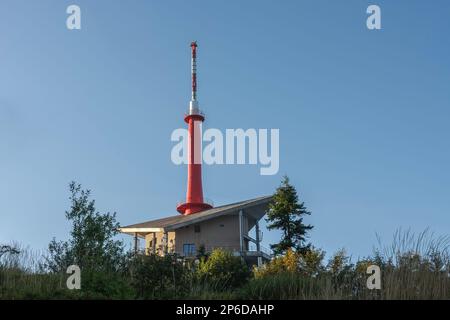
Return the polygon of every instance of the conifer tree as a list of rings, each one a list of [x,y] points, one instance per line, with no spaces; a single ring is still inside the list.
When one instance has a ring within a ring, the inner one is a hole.
[[[307,234],[314,226],[303,224],[303,216],[311,214],[304,205],[304,202],[299,202],[298,194],[294,186],[289,183],[289,178],[284,176],[280,186],[277,189],[269,206],[266,221],[269,223],[267,227],[269,231],[275,229],[282,231],[282,237],[280,242],[270,246],[276,256],[283,254],[290,249],[303,253],[310,249],[310,244],[306,244]]]

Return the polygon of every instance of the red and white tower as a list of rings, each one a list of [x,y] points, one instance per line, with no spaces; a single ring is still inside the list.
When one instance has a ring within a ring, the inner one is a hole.
[[[189,110],[184,119],[188,126],[189,139],[188,142],[188,175],[186,199],[184,203],[177,205],[177,211],[184,215],[188,215],[212,208],[212,206],[204,201],[202,186],[201,159],[201,132],[200,127],[205,118],[204,114],[199,109],[197,98],[197,78],[196,65],[197,43],[192,41],[191,46],[192,57],[191,62],[192,90],[192,95],[189,107]]]

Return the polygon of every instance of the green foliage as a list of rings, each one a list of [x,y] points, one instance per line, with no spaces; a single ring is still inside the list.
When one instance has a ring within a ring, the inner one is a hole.
[[[42,256],[33,252],[27,248],[21,248],[16,244],[14,245],[2,245],[0,247],[5,248],[0,256],[0,299],[46,299],[71,298],[69,291],[65,289],[60,285],[66,281],[58,274],[51,274],[43,272],[40,265],[41,265]]]
[[[269,262],[258,268],[254,267],[253,273],[255,278],[262,278],[278,274],[297,273],[311,276],[315,276],[324,270],[322,262],[325,254],[322,250],[311,247],[306,251],[300,252],[289,249],[287,251],[284,255],[280,255],[276,257]]]
[[[255,278],[237,293],[237,298],[256,299],[450,299],[450,237],[434,237],[426,231],[416,236],[407,232],[398,231],[394,236],[394,240],[390,246],[377,248],[372,257],[364,258],[353,264],[343,248],[331,256],[327,264],[323,263],[323,251],[315,249],[305,253],[301,253],[288,251],[285,255],[277,257],[264,267],[255,270]],[[381,269],[381,290],[369,290],[366,286],[367,276],[367,267],[371,265],[378,265]]]
[[[200,260],[202,259],[206,259],[208,256],[207,251],[206,253],[206,249],[204,245],[200,245],[197,251],[197,253],[196,258]]]
[[[254,267],[253,272],[255,279],[263,278],[283,273],[294,273],[299,272],[299,254],[291,249],[288,249],[285,255],[275,257],[269,262],[260,267]]]
[[[273,299],[277,300],[294,299],[320,299],[333,298],[326,293],[331,291],[331,281],[325,277],[322,276],[313,278],[297,272],[281,272],[265,277],[252,279],[248,284],[238,291],[237,296],[238,299],[253,299],[257,300],[262,299]]]
[[[154,254],[149,255],[140,255],[135,257],[132,262],[130,268],[131,284],[135,291],[137,298],[148,299],[156,299],[181,298],[188,291],[189,285],[192,279],[191,272],[188,268],[184,267],[182,262],[177,259],[176,255],[171,255],[161,256]]]
[[[118,232],[119,225],[116,221],[116,214],[102,214],[96,211],[95,206],[95,201],[89,199],[91,194],[90,190],[82,190],[80,185],[74,182],[70,183],[70,191],[71,209],[66,212],[66,218],[72,223],[71,238],[67,241],[56,241],[54,238],[49,245],[49,256],[47,259],[47,266],[50,271],[55,272],[65,272],[68,266],[73,264],[77,265],[84,271],[90,272],[94,271],[103,272],[118,272],[124,269],[126,261],[122,242],[114,239]]]
[[[37,255],[31,254],[25,249],[20,248],[18,254],[6,253],[0,258],[0,299],[126,299],[130,298],[153,299],[174,299],[178,298],[199,299],[450,299],[450,262],[448,258],[448,245],[443,241],[441,245],[423,246],[421,250],[417,250],[417,242],[410,239],[401,246],[396,242],[391,248],[378,248],[373,256],[365,258],[353,264],[343,250],[337,251],[327,262],[323,262],[323,251],[314,249],[308,254],[290,250],[284,255],[276,258],[268,264],[268,269],[275,272],[255,270],[255,276],[248,281],[242,281],[242,286],[236,287],[223,286],[222,282],[229,283],[225,269],[230,269],[229,254],[225,256],[214,251],[208,269],[204,260],[194,271],[185,267],[172,256],[138,256],[130,261],[127,272],[123,274],[115,272],[108,273],[94,271],[87,273],[82,271],[82,290],[66,290],[67,274],[51,273],[40,270]],[[372,263],[381,267],[382,290],[368,290],[366,286],[367,268]],[[218,274],[222,280],[213,281],[212,274]],[[231,272],[235,276],[238,280],[240,273]],[[200,265],[206,268],[200,270]]]
[[[279,255],[285,253],[288,249],[293,249],[300,252],[306,252],[310,246],[305,244],[308,231],[312,229],[314,226],[303,224],[303,217],[310,214],[303,202],[299,202],[299,199],[295,187],[289,183],[289,179],[286,175],[282,181],[281,185],[277,189],[269,206],[266,221],[269,223],[267,227],[269,231],[275,229],[282,231],[282,238],[279,243],[271,245],[271,247],[275,255]]]
[[[52,273],[64,275],[69,265],[76,265],[80,267],[82,283],[81,292],[72,292],[74,296],[81,298],[126,298],[134,295],[126,277],[130,255],[124,253],[123,242],[113,239],[118,233],[119,224],[116,220],[116,213],[99,213],[95,208],[95,200],[90,200],[91,190],[82,190],[80,185],[73,182],[69,184],[71,205],[70,210],[65,213],[66,217],[72,224],[69,241],[58,241],[54,239],[50,242],[45,263],[45,267]],[[60,287],[65,288],[65,282]]]
[[[321,273],[324,269],[323,264],[323,260],[325,256],[325,252],[319,249],[315,248],[311,246],[305,250],[299,253],[299,258],[300,272],[306,275],[311,276],[316,276]]]
[[[202,259],[198,266],[197,273],[197,277],[200,282],[205,282],[212,286],[218,290],[223,290],[232,288],[236,288],[244,284],[248,279],[250,275],[250,271],[246,264],[238,257],[233,256],[230,252],[219,249],[214,249],[207,259]]]
[[[101,272],[90,270],[82,271],[82,283],[81,292],[74,291],[74,294],[79,294],[79,297],[83,299],[130,299],[134,298],[134,291],[132,286],[131,286],[129,278],[122,274],[115,272]]]
[[[327,267],[331,274],[336,275],[338,275],[345,271],[349,266],[351,267],[350,263],[350,259],[346,254],[346,253],[345,249],[341,249],[335,253],[329,261]]]
[[[426,230],[417,236],[399,231],[394,236],[391,246],[379,246],[372,256],[359,260],[354,265],[343,249],[332,255],[328,262],[324,264],[324,252],[311,246],[291,246],[261,268],[255,268],[252,277],[248,268],[239,257],[235,257],[229,252],[215,249],[210,255],[200,249],[200,262],[189,266],[174,255],[159,256],[154,254],[147,256],[124,254],[121,242],[114,241],[117,225],[114,215],[102,215],[95,211],[94,202],[88,200],[90,191],[82,191],[79,185],[71,183],[72,207],[66,214],[73,225],[70,240],[65,242],[52,241],[49,247],[50,254],[43,263],[42,255],[16,245],[0,245],[0,299],[178,299],[182,298],[201,299],[450,299],[450,236],[435,237]],[[65,285],[68,275],[64,272],[69,264],[81,265],[81,290],[68,290]],[[381,268],[381,290],[370,290],[366,287],[367,267],[374,264]]]

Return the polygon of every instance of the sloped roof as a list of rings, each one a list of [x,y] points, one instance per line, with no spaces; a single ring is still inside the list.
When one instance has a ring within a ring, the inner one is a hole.
[[[137,232],[140,228],[142,231],[147,230],[149,232],[154,232],[158,229],[169,231],[188,225],[202,221],[207,220],[224,215],[235,213],[239,210],[263,205],[266,206],[272,198],[272,196],[265,196],[234,203],[213,208],[193,214],[187,215],[178,215],[169,217],[121,227],[120,231],[124,233]],[[154,231],[150,231],[151,229],[155,229]]]

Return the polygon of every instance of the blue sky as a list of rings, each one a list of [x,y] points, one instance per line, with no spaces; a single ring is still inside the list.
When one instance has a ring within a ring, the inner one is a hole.
[[[449,148],[450,120],[450,3],[446,1],[253,1],[43,1],[1,0],[0,5],[0,242],[18,241],[35,249],[44,249],[52,237],[67,239],[69,228],[63,213],[69,206],[68,184],[72,179],[93,190],[99,211],[117,211],[119,221],[124,225],[176,214],[175,205],[185,195],[186,167],[172,165],[170,133],[184,125],[183,118],[190,96],[190,40],[198,40],[199,101],[207,117],[205,128],[280,128],[280,172],[274,176],[260,176],[258,166],[209,166],[204,168],[204,194],[218,205],[273,193],[284,173],[288,175],[313,215],[305,220],[315,226],[310,241],[330,253],[342,247],[355,256],[368,255],[376,241],[375,232],[388,241],[397,227],[421,231],[428,226],[438,234],[448,234],[450,230],[450,153]],[[377,3],[382,9],[382,31],[369,31],[366,27],[366,7]],[[82,31],[68,31],[65,24],[69,4],[78,4],[82,11]],[[265,245],[279,238],[276,232],[264,233]]]

